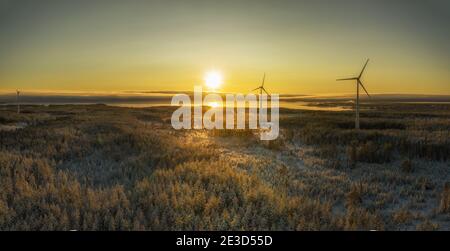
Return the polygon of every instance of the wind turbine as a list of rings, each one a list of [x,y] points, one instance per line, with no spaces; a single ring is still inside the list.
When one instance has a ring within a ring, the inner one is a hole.
[[[17,113],[20,113],[20,108],[19,97],[20,91],[18,90],[16,90],[16,94],[17,94],[16,98],[17,104]]]
[[[355,129],[359,129],[360,128],[359,119],[359,86],[361,86],[369,97],[371,97],[370,96],[363,84],[361,80],[362,75],[369,61],[369,59],[368,58],[362,69],[359,75],[360,76],[349,78],[337,79],[337,81],[354,80],[356,80],[356,114],[355,125]]]
[[[261,86],[258,87],[252,90],[253,91],[258,90],[259,88],[260,92],[260,98],[259,96],[260,104],[260,108],[262,108],[262,102],[261,97],[263,93],[263,90],[269,97],[270,95],[264,87],[265,80],[265,76],[266,74],[264,73]]]

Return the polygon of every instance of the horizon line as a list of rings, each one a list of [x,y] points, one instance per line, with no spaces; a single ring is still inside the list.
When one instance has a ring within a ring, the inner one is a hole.
[[[111,91],[89,90],[81,90],[77,91],[73,90],[29,90],[23,89],[17,88],[19,89],[4,90],[0,90],[0,95],[4,96],[7,95],[16,95],[16,90],[20,90],[21,94],[25,95],[28,93],[36,95],[37,94],[64,95],[70,95],[91,96],[101,95],[99,96],[129,95],[162,94],[169,95],[192,93],[194,91],[185,91],[177,90],[179,91],[165,90],[125,90]],[[355,95],[355,92],[339,92],[335,93],[329,92],[331,93],[318,93],[314,94],[308,93],[273,93],[282,96],[316,96],[320,97],[335,96],[342,96]],[[450,93],[420,93],[410,92],[412,93],[404,92],[377,92],[375,93],[371,93],[371,95],[398,95],[431,96],[450,96]],[[205,93],[230,94],[245,94],[252,93],[252,91],[247,92],[249,93],[239,92],[208,91],[206,89]]]

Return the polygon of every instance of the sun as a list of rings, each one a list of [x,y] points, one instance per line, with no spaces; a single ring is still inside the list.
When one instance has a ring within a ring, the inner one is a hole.
[[[208,102],[210,103],[206,104],[212,108],[217,108],[222,106],[221,103],[214,101],[212,102]]]
[[[206,73],[204,78],[205,84],[208,87],[213,90],[215,90],[220,87],[221,83],[222,85],[223,79],[222,74],[218,71],[210,71]]]

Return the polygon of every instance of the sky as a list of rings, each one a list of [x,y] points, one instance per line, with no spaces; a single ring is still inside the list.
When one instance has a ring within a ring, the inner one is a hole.
[[[266,75],[266,88],[270,93],[290,94],[334,94],[354,92],[355,86],[352,82],[335,82],[336,78],[350,77],[359,73],[366,59],[371,58],[362,81],[370,93],[450,94],[450,2],[445,0],[425,1],[408,0],[379,1],[321,0],[317,1],[257,0],[222,1],[184,0],[145,1],[91,0],[68,1],[0,0],[0,91],[6,92],[18,89],[25,91],[92,92],[148,91],[192,91],[195,85],[203,84],[205,74],[213,69],[223,75],[223,82],[218,91],[248,93],[260,84],[264,71]]]

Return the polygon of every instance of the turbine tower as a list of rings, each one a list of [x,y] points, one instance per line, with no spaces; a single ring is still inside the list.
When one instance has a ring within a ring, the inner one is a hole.
[[[20,111],[20,106],[19,99],[20,91],[18,90],[16,90],[16,93],[17,97],[16,95],[17,108],[17,112],[19,115]]]
[[[363,84],[361,80],[361,78],[366,67],[368,63],[369,59],[368,58],[362,69],[359,75],[360,76],[349,78],[337,79],[337,81],[354,80],[356,80],[356,112],[355,125],[355,129],[360,129],[359,116],[359,86],[361,86],[369,97],[371,97],[370,96]]]
[[[270,95],[266,90],[264,87],[265,77],[265,73],[264,73],[261,86],[258,87],[252,90],[253,91],[258,90],[259,88],[260,94],[259,100],[260,106],[260,110],[262,107],[262,102],[261,97],[263,93],[263,90],[267,95],[271,96]]]

